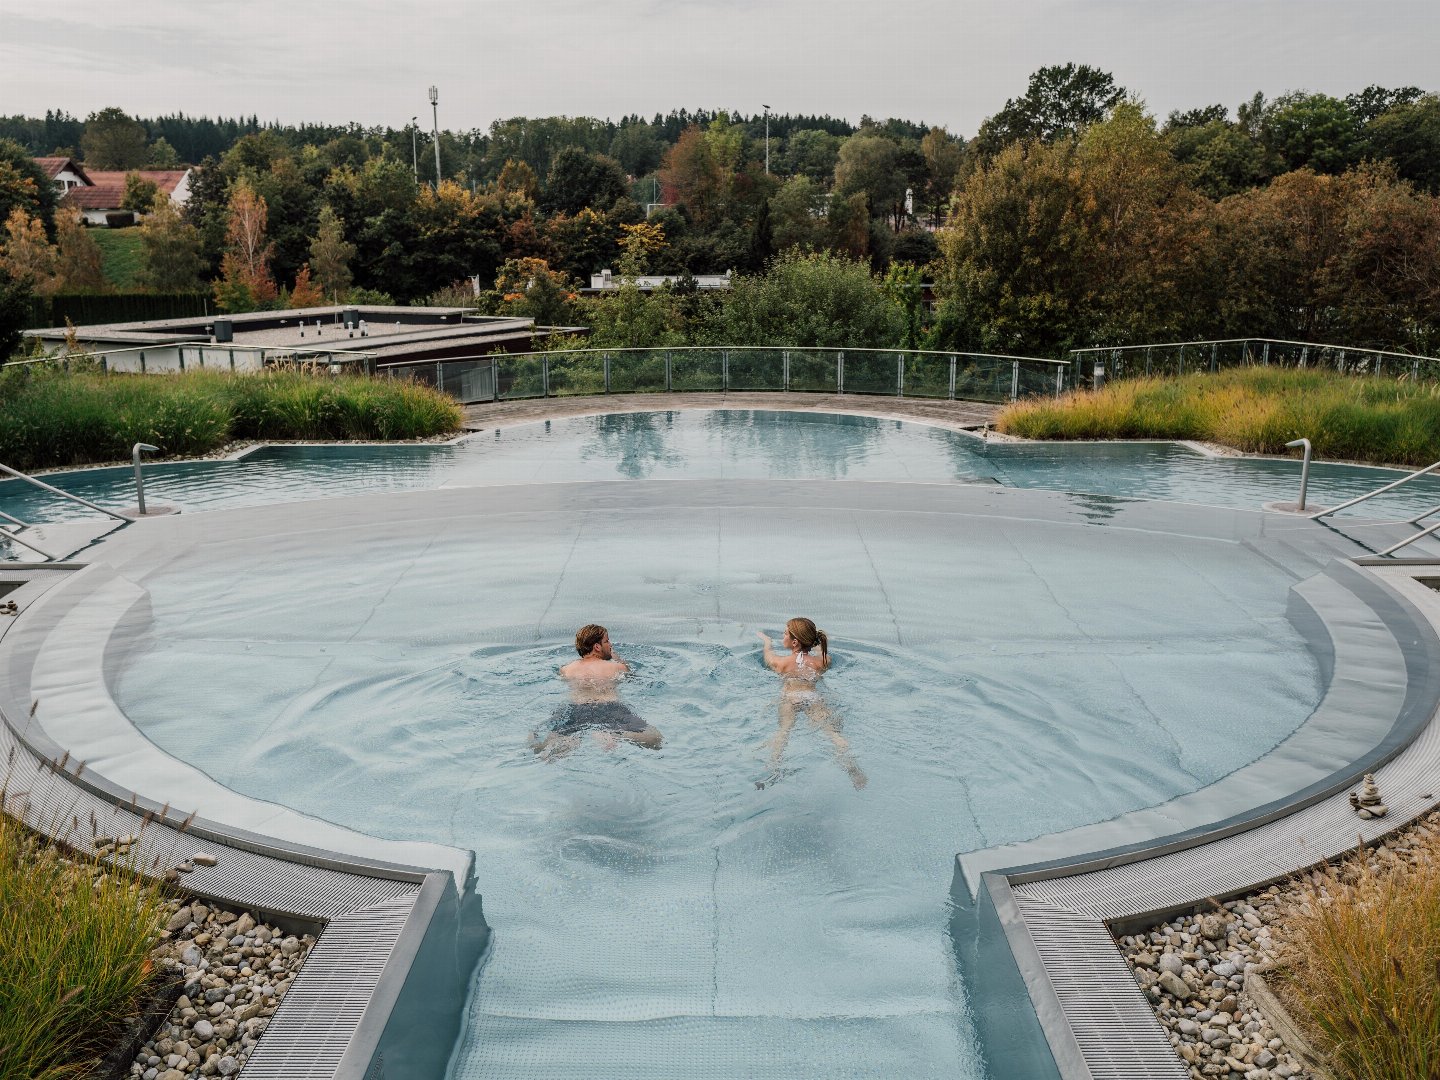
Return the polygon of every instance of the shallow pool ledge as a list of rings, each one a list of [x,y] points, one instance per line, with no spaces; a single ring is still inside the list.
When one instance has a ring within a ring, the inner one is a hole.
[[[1301,590],[1324,625],[1334,651],[1329,690],[1311,720],[1323,734],[1305,752],[1325,775],[1259,804],[1193,799],[1182,812],[1173,805],[996,851],[957,856],[952,886],[951,942],[961,971],[981,968],[1013,992],[976,1009],[976,1027],[989,1064],[1015,1080],[1116,1080],[1138,1076],[1182,1079],[1188,1076],[1111,934],[1130,933],[1172,915],[1246,893],[1381,837],[1434,807],[1440,757],[1440,595],[1417,580],[1440,574],[1440,564],[1395,566],[1359,560],[1332,563],[1324,576],[1370,610],[1369,617],[1329,583]],[[1353,813],[1347,794],[1365,772],[1375,772],[1391,813],[1382,819],[1362,820]],[[1344,726],[1362,721],[1366,709],[1379,709],[1380,730],[1358,756],[1338,762],[1331,756],[1352,745]],[[1213,820],[1148,838],[1145,832],[1207,806],[1220,812]],[[1109,839],[1109,848],[1084,850],[1097,839]],[[1306,740],[1305,726],[1291,738]]]

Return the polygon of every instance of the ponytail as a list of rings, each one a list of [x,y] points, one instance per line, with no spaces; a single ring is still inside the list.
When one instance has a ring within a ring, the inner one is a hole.
[[[820,646],[822,657],[822,668],[828,665],[828,637],[826,633],[817,628],[816,635]]]
[[[828,665],[828,636],[816,627],[812,620],[798,617],[790,619],[786,625],[787,632],[801,647],[803,651],[807,651],[819,643],[822,657],[822,668]]]

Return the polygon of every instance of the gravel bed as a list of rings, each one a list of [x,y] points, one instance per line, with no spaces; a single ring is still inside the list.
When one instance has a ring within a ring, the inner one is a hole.
[[[1117,943],[1194,1080],[1315,1080],[1245,995],[1245,977],[1252,970],[1264,971],[1284,959],[1283,941],[1286,916],[1325,881],[1318,869],[1218,906],[1212,911],[1178,917],[1138,934],[1119,938]],[[1432,860],[1440,850],[1440,811],[1432,811],[1375,844],[1368,856],[1372,866],[1383,867],[1387,862]]]
[[[130,1066],[130,1075],[145,1080],[188,1080],[199,1077],[230,1076],[240,1071],[314,944],[313,935],[293,936],[274,926],[257,922],[250,914],[216,908],[199,901],[176,900],[167,902],[168,920],[162,942],[152,953],[157,968],[184,976],[185,986],[173,1009]]]

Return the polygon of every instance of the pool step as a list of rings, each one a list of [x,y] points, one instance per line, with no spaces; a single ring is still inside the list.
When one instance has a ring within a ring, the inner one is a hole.
[[[44,557],[55,560],[68,558],[124,525],[121,521],[109,519],[91,519],[76,521],[29,525],[21,529],[10,527],[0,528],[0,560],[22,562],[44,561]]]

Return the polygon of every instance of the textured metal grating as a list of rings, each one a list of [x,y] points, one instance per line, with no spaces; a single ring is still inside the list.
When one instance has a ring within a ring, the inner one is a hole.
[[[271,1078],[329,1077],[335,1073],[409,917],[415,897],[411,895],[332,919],[316,942],[302,970],[304,977],[294,982],[244,1069],[247,1080]]]

